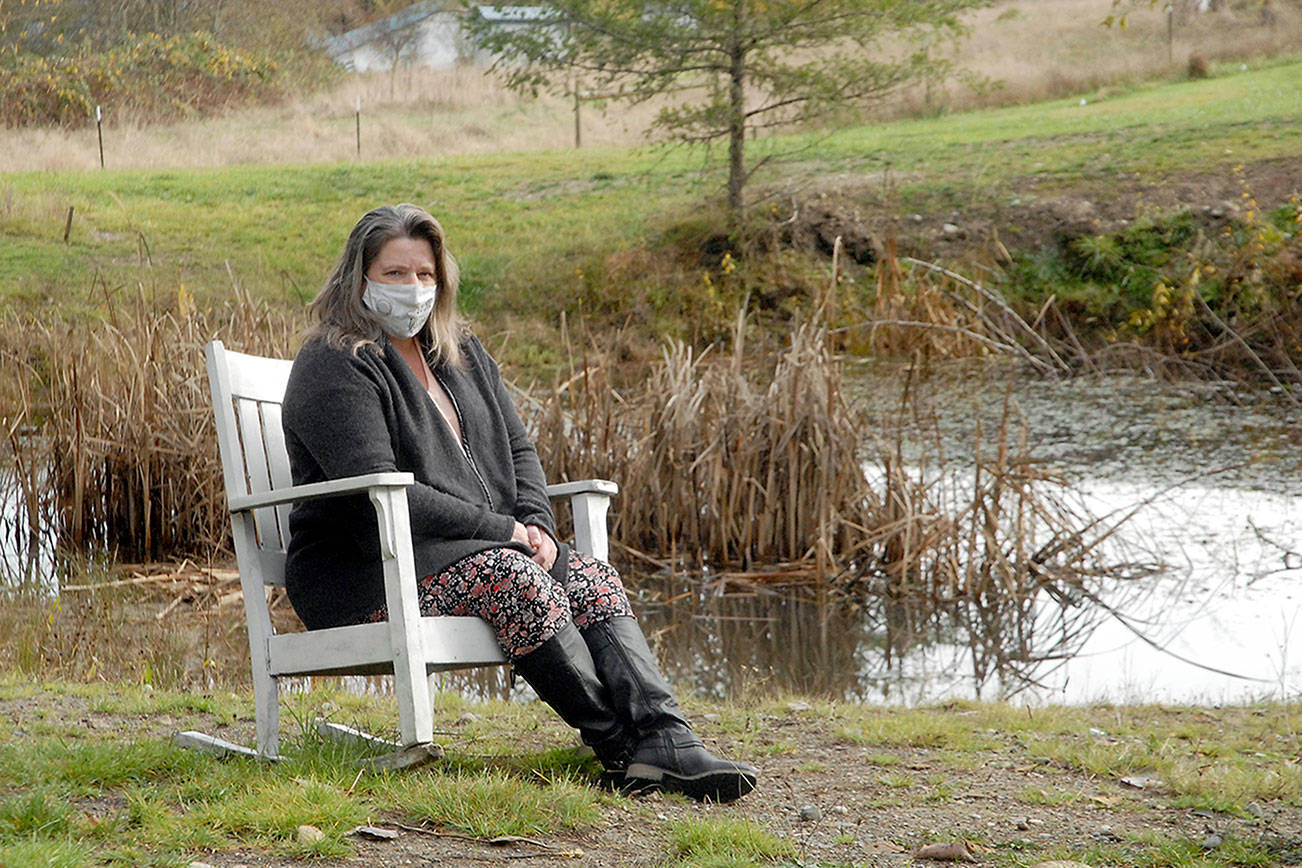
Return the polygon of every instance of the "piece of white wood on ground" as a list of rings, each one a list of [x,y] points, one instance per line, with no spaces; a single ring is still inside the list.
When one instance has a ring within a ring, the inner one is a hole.
[[[331,741],[366,746],[391,751],[399,750],[403,746],[398,743],[377,737],[360,730],[340,724],[331,722],[318,717],[315,721],[315,726],[319,735]]]
[[[357,766],[372,771],[391,771],[420,766],[442,758],[444,754],[443,746],[433,743],[423,743],[404,748],[399,743],[380,738],[354,728],[317,718],[315,722],[317,731],[322,737],[338,742],[355,744],[385,750],[386,754],[360,760]]]
[[[184,731],[174,735],[172,739],[173,744],[183,748],[200,750],[216,754],[223,757],[230,756],[239,756],[252,759],[262,759],[273,760],[279,758],[262,757],[254,750],[225,740],[220,738],[196,731]]]
[[[444,750],[441,745],[434,743],[421,743],[378,756],[360,760],[357,765],[366,770],[374,772],[387,771],[396,771],[414,768],[442,759],[444,755]]]

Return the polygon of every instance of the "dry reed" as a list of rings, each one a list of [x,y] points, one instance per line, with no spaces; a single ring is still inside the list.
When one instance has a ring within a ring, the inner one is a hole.
[[[620,391],[612,382],[610,367],[588,367],[552,391],[534,417],[542,460],[556,478],[606,477],[619,480],[623,489],[612,525],[613,537],[623,545],[651,557],[683,558],[693,563],[772,567],[791,562],[832,564],[836,553],[850,546],[852,525],[869,521],[871,505],[857,457],[864,433],[841,397],[840,371],[830,358],[824,329],[812,323],[795,328],[790,346],[758,377],[752,376],[756,361],[745,351],[744,323],[739,320],[730,356],[716,361],[681,344],[669,344],[662,359],[633,390]]]
[[[1089,513],[1069,486],[1031,460],[1024,427],[1011,400],[1006,399],[999,429],[993,433],[976,426],[971,451],[957,462],[923,454],[904,459],[900,445],[907,438],[902,430],[883,430],[878,448],[884,508],[872,534],[866,534],[854,556],[862,563],[847,589],[903,603],[894,629],[916,635],[925,621],[959,626],[969,645],[977,684],[996,672],[1002,680],[1025,683],[1033,664],[1069,656],[1101,615],[1096,608],[1079,606],[1105,580],[1147,575],[1153,565],[1122,558],[1116,535],[1125,517],[1100,518]],[[927,429],[934,424],[906,386],[897,418]]]
[[[844,399],[841,367],[829,351],[828,332],[816,318],[793,329],[790,345],[770,360],[747,354],[739,322],[730,355],[714,358],[673,344],[653,371],[620,388],[609,365],[585,364],[530,409],[545,464],[560,478],[608,477],[622,484],[611,528],[617,545],[638,561],[672,568],[711,566],[727,584],[811,582],[846,594],[917,604],[929,617],[943,611],[962,622],[976,652],[980,677],[1068,647],[1084,627],[1074,604],[1082,590],[1107,577],[1129,573],[1131,565],[1112,561],[1104,545],[1119,525],[1092,517],[1076,503],[1069,488],[1041,471],[1033,461],[1011,404],[1000,429],[987,441],[978,431],[966,469],[905,457],[906,429],[874,430],[865,409]],[[1038,629],[1059,633],[1047,644],[1035,639],[1035,611],[1047,598],[1058,603],[1057,625]],[[891,415],[903,421],[925,415],[906,388],[904,403]]]
[[[291,318],[237,292],[237,299],[215,310],[201,311],[183,296],[174,309],[162,310],[140,290],[133,299],[107,298],[103,318],[92,322],[42,321],[9,314],[0,339],[0,370],[8,391],[0,412],[0,430],[6,431],[19,499],[16,511],[4,517],[3,538],[13,552],[51,543],[83,549],[106,549],[125,559],[144,560],[188,553],[206,553],[225,544],[227,519],[202,350],[204,343],[218,336],[237,348],[285,356],[295,326]]]
[[[1016,312],[997,290],[987,287],[956,272],[922,260],[897,257],[895,237],[887,237],[876,271],[876,289],[870,306],[848,304],[843,317],[852,323],[829,330],[844,347],[858,354],[892,358],[940,359],[971,358],[997,354],[1014,356],[1044,374],[1071,374],[1072,367],[1046,338]]]

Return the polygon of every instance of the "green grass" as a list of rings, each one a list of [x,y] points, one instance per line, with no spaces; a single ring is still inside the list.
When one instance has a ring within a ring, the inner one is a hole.
[[[38,685],[0,679],[0,700],[23,703],[20,738],[10,740],[0,755],[0,864],[17,866],[55,864],[184,865],[194,852],[245,847],[296,857],[338,858],[354,852],[348,832],[381,816],[485,838],[508,834],[544,836],[580,830],[599,820],[598,803],[607,797],[588,784],[588,761],[571,749],[523,750],[519,738],[548,720],[540,706],[484,703],[474,707],[494,724],[474,740],[475,753],[419,774],[358,776],[355,761],[364,754],[357,748],[321,740],[305,723],[324,711],[384,731],[394,716],[393,703],[327,689],[287,696],[282,738],[286,761],[272,765],[219,759],[214,756],[173,746],[166,735],[151,733],[159,724],[171,731],[197,726],[210,731],[236,721],[249,725],[249,701],[230,694],[201,695],[100,684]],[[439,727],[453,727],[448,717],[465,703],[441,698],[436,715]],[[306,824],[322,830],[324,839],[308,845],[297,841],[297,829]],[[143,733],[129,725],[133,720],[146,723]],[[90,717],[114,726],[87,725]],[[48,721],[37,736],[36,721]]]
[[[794,853],[792,845],[754,822],[729,818],[698,818],[692,817],[676,821],[670,825],[669,833],[676,857],[672,864],[697,868],[741,868],[775,862]]]
[[[562,310],[575,311],[581,299],[609,297],[618,309],[620,288],[601,285],[603,264],[626,249],[651,249],[689,223],[706,232],[720,224],[699,206],[718,191],[718,171],[701,172],[702,150],[594,148],[585,150],[315,166],[238,167],[217,169],[16,174],[0,177],[0,299],[19,306],[96,312],[107,294],[132,289],[140,282],[166,300],[183,287],[205,302],[231,295],[231,275],[253,294],[297,306],[316,293],[356,217],[375,204],[409,199],[426,206],[443,221],[463,269],[464,306],[472,313],[505,319],[507,312],[549,320]],[[756,179],[759,185],[891,169],[900,209],[919,202],[968,204],[1014,196],[1010,181],[1033,178],[1043,193],[1055,184],[1092,179],[1105,183],[1135,173],[1152,179],[1177,168],[1228,169],[1241,161],[1302,155],[1302,61],[1186,82],[1141,85],[1123,93],[1036,105],[761,140],[752,146],[751,160],[776,155]],[[76,212],[68,244],[62,238],[69,206]]]
[[[883,747],[914,747],[958,750],[966,752],[977,751],[990,744],[990,734],[974,728],[965,718],[948,715],[937,715],[926,709],[893,710],[871,714],[866,714],[856,720],[841,724],[841,735],[847,742]]]
[[[1101,844],[1082,852],[1061,851],[1050,854],[1049,859],[1073,860],[1094,865],[1110,864],[1131,866],[1135,868],[1202,868],[1215,865],[1260,866],[1278,864],[1271,854],[1260,844],[1230,837],[1213,851],[1203,850],[1202,840],[1152,831],[1142,835],[1130,836],[1118,843]]]
[[[98,683],[26,683],[0,678],[0,701],[13,713],[0,764],[0,865],[184,865],[205,853],[255,852],[295,859],[345,858],[356,851],[349,831],[358,825],[406,824],[479,847],[498,836],[520,836],[567,846],[614,824],[636,830],[650,857],[679,866],[834,864],[833,853],[806,849],[790,815],[807,795],[782,790],[777,802],[750,799],[734,807],[701,807],[677,797],[641,803],[595,789],[593,761],[569,745],[573,736],[539,703],[471,702],[449,692],[437,695],[434,724],[449,743],[448,759],[434,767],[400,775],[356,775],[361,749],[322,740],[307,723],[323,712],[382,733],[395,722],[392,700],[322,688],[285,696],[281,736],[287,760],[272,765],[228,760],[172,747],[167,734],[185,728],[213,730],[229,720],[247,738],[252,729],[247,695],[192,693]],[[766,763],[765,736],[750,731],[742,722],[795,717],[804,734],[794,756],[781,751],[772,764],[795,763],[811,775],[827,773],[798,755],[812,743],[857,763],[850,789],[864,796],[844,817],[830,812],[818,826],[838,845],[854,846],[856,838],[902,835],[909,843],[982,837],[986,827],[964,827],[972,780],[983,789],[1010,768],[1033,776],[991,810],[1038,813],[1087,812],[1087,823],[1152,824],[1150,831],[1078,851],[1054,850],[1052,841],[1018,840],[983,845],[993,865],[1025,865],[1053,857],[1157,867],[1281,864],[1268,828],[1256,826],[1250,802],[1284,813],[1302,804],[1302,783],[1293,772],[1301,720],[1297,706],[1279,704],[1212,709],[1131,706],[1022,708],[966,702],[912,710],[826,702],[792,715],[784,698],[737,706],[708,706],[714,728],[728,724],[738,732],[736,756]],[[1236,817],[1240,828],[1212,852],[1165,823],[1191,809],[1214,810],[1218,829]],[[1139,794],[1125,790],[1118,778],[1140,769],[1166,786]],[[954,827],[927,829],[916,825],[923,810],[954,819]],[[296,830],[306,823],[325,834],[317,844],[299,844]],[[906,820],[882,818],[875,812],[902,810]],[[765,786],[788,787],[779,774]]]
[[[90,304],[97,302],[91,279],[98,271],[112,288],[137,280],[142,263],[167,287],[183,284],[203,300],[230,293],[226,264],[252,293],[297,304],[316,294],[354,221],[368,208],[392,201],[414,201],[427,207],[447,225],[450,247],[461,262],[466,306],[474,310],[505,283],[520,287],[525,275],[557,278],[557,261],[640,235],[645,213],[632,206],[665,187],[684,195],[693,185],[691,160],[683,153],[664,161],[655,152],[592,151],[340,166],[228,168],[187,171],[30,174],[0,178],[0,189],[14,188],[14,208],[0,217],[0,232],[15,244],[5,246],[0,296],[38,300],[48,297]],[[74,227],[67,246],[61,241],[68,207],[75,208]],[[619,175],[616,180],[590,181],[598,169]]]
[[[414,821],[457,830],[473,836],[489,839],[503,835],[536,836],[558,829],[573,830],[595,822],[599,816],[595,803],[597,796],[592,788],[563,777],[543,779],[541,786],[522,785],[519,779],[490,773],[470,774],[458,773],[454,775],[395,781],[389,799]]]
[[[1245,72],[1229,71],[1220,76],[1196,81],[1143,84],[1117,95],[1068,99],[1003,109],[861,127],[835,133],[816,146],[822,159],[838,168],[854,170],[890,167],[909,185],[928,186],[937,178],[948,178],[955,186],[993,185],[1027,173],[1052,177],[1109,176],[1124,172],[1152,173],[1192,165],[1211,166],[1296,154],[1302,97],[1296,86],[1300,64],[1291,62]]]
[[[1017,801],[1023,804],[1053,806],[1071,804],[1082,801],[1087,798],[1083,792],[1075,790],[1065,790],[1054,788],[1027,787],[1022,792]]]

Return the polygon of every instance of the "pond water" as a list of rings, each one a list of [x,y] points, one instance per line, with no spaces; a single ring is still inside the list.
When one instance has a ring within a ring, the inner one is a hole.
[[[1287,394],[1246,392],[1218,384],[1163,384],[1133,375],[1046,381],[983,365],[942,370],[911,386],[915,400],[908,460],[932,465],[960,480],[970,473],[975,432],[997,430],[1006,405],[1024,425],[1030,457],[1066,479],[1092,516],[1129,516],[1110,545],[1115,556],[1156,568],[1143,579],[1116,580],[1099,588],[1100,606],[1086,602],[1072,612],[1071,636],[1062,647],[1041,649],[1049,659],[977,677],[970,635],[938,618],[919,629],[918,619],[869,601],[849,613],[829,609],[794,592],[723,596],[712,592],[709,578],[643,583],[640,603],[649,631],[658,637],[667,668],[701,694],[720,696],[773,691],[813,692],[857,700],[914,704],[957,698],[1012,697],[1031,702],[1123,702],[1216,703],[1295,695],[1302,680],[1302,416]],[[849,392],[883,427],[897,422],[903,379],[896,370],[865,367],[852,376]],[[1044,607],[1046,623],[1058,607]]]
[[[53,590],[52,577],[56,574],[53,541],[48,534],[33,540],[27,530],[27,515],[23,507],[23,493],[17,480],[5,471],[4,465],[0,462],[0,587],[40,587]]]

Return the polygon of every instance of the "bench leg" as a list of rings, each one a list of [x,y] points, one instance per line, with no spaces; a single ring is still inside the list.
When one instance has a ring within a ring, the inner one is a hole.
[[[265,671],[258,672],[256,666],[253,674],[257,737],[257,751],[260,756],[270,759],[279,758],[278,742],[279,736],[279,708],[278,685],[276,679]]]

